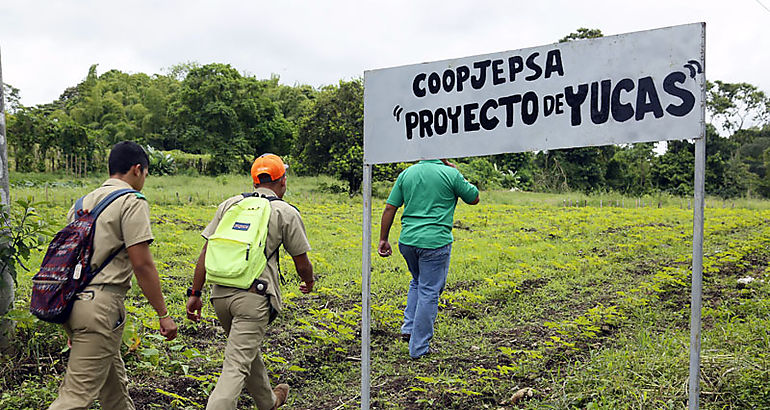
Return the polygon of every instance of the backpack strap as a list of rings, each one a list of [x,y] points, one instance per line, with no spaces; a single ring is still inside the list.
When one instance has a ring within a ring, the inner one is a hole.
[[[104,262],[95,270],[91,273],[91,275],[95,275],[100,272],[116,257],[118,253],[124,249],[125,249],[125,245],[122,245],[122,246],[108,256]]]
[[[283,200],[283,199],[276,196],[270,196],[262,194],[259,194],[255,192],[245,192],[241,194],[244,198],[255,197],[259,197],[264,198],[270,201],[271,202],[276,201],[280,201],[285,203],[291,206],[296,210],[299,212],[299,209],[295,206]]]
[[[79,214],[82,210],[83,206],[83,200],[85,197],[86,196],[81,196],[83,197],[78,198],[75,204],[74,211],[75,211],[75,215]]]
[[[104,209],[118,198],[127,194],[140,192],[133,189],[128,188],[124,188],[113,191],[109,194],[96,205],[90,212],[93,216],[95,221]],[[91,275],[95,275],[105,268],[117,255],[121,251],[126,247],[123,245],[108,256],[106,259],[95,271],[91,272]],[[76,204],[76,209],[79,204],[81,208],[76,210],[82,209],[82,196]],[[95,222],[93,226],[95,229]]]
[[[282,285],[286,285],[286,280],[281,270],[280,263],[280,257],[276,258],[279,277],[280,281]],[[261,197],[267,199],[271,202],[275,201],[279,201],[289,204],[280,198],[276,196],[259,195]],[[281,244],[279,244],[273,252],[267,257],[268,263],[270,259],[277,254],[280,248]]]
[[[280,266],[280,257],[277,257],[276,260],[278,272],[281,284],[284,285],[287,283]],[[276,248],[271,254],[265,258],[269,264],[269,260],[274,256],[276,256],[280,248],[281,244],[279,244]],[[267,251],[267,249],[264,250]]]
[[[298,208],[292,204],[285,201],[283,199],[276,196],[271,196],[261,195],[259,196],[269,200],[270,202],[275,201],[280,201],[285,203],[289,205],[296,210],[298,211],[296,212],[300,212]]]
[[[135,190],[130,188],[122,188],[114,191],[110,193],[95,206],[90,212],[94,217],[94,219],[98,218],[101,212],[115,200],[121,196],[130,193],[139,193]],[[82,207],[82,200],[81,205]]]
[[[245,198],[252,197],[259,197],[267,199],[270,202],[276,201],[280,201],[286,203],[291,206],[299,212],[299,210],[293,205],[276,196],[271,196],[260,194],[256,192],[245,192],[241,195]],[[277,264],[279,276],[281,284],[285,285],[286,281],[280,267],[280,258],[277,258]],[[269,254],[266,259],[268,262],[272,257],[276,255],[279,250],[281,245],[279,244],[273,252]],[[264,250],[267,252],[267,249]]]

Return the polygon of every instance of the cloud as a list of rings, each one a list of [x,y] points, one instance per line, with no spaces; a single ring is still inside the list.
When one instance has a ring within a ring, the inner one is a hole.
[[[656,0],[625,4],[603,0],[521,2],[482,0],[472,2],[395,0],[387,2],[337,0],[315,1],[284,0],[279,2],[178,0],[160,1],[108,2],[91,0],[74,2],[8,2],[0,6],[0,38],[4,80],[21,89],[23,103],[29,105],[52,101],[66,88],[83,80],[90,64],[99,63],[99,73],[112,69],[153,74],[178,63],[190,61],[228,63],[240,70],[264,79],[276,72],[286,84],[303,83],[318,86],[364,75],[365,70],[530,47],[552,43],[581,27],[601,29],[607,35],[701,21],[707,21],[707,78],[750,82],[770,93],[770,80],[765,73],[770,61],[770,36],[766,35],[770,14],[753,2],[727,4],[719,1],[683,2]]]

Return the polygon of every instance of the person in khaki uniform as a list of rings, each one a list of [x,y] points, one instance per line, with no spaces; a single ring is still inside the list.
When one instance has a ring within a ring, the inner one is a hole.
[[[282,244],[285,250],[292,256],[297,272],[304,283],[299,286],[302,293],[311,293],[314,283],[312,264],[307,255],[310,247],[299,211],[291,205],[280,200],[272,200],[265,251],[269,257],[265,269],[257,279],[267,284],[266,290],[258,293],[256,280],[250,289],[244,290],[214,284],[211,289],[211,300],[216,313],[228,336],[221,375],[207,403],[207,409],[235,409],[244,385],[260,410],[276,409],[286,402],[289,386],[281,383],[273,390],[261,355],[261,345],[272,315],[277,315],[282,309],[277,248]],[[256,193],[263,196],[282,198],[286,191],[286,166],[278,155],[264,154],[254,161],[251,171]],[[192,287],[188,289],[187,318],[198,322],[201,317],[201,291],[206,280],[205,259],[207,244],[204,245],[196,265]],[[219,205],[214,217],[201,234],[207,240],[213,234],[228,208],[242,199],[243,195],[237,195],[226,200]]]
[[[48,409],[88,409],[98,397],[103,409],[135,409],[127,389],[127,379],[120,349],[126,314],[124,304],[126,292],[131,286],[132,271],[147,299],[158,314],[161,334],[169,340],[176,338],[177,327],[166,308],[158,276],[149,247],[153,239],[150,225],[148,204],[142,194],[127,194],[117,199],[106,208],[96,221],[91,268],[96,269],[112,254],[117,251],[116,255],[77,297],[70,316],[63,326],[68,336],[71,346],[67,369],[57,398]],[[120,142],[112,148],[109,158],[109,180],[83,198],[83,209],[91,209],[111,192],[124,188],[142,189],[148,172],[148,156],[138,144],[131,142]],[[74,205],[66,216],[69,222],[74,221]]]

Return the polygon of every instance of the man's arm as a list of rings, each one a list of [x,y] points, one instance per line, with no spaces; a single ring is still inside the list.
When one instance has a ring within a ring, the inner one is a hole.
[[[205,283],[206,276],[205,263],[205,255],[207,247],[207,241],[203,246],[195,267],[193,281],[191,288],[194,292],[201,291]],[[186,309],[187,317],[188,319],[196,322],[201,319],[202,303],[200,296],[190,295],[187,302]]]
[[[301,292],[306,294],[312,291],[314,284],[313,268],[311,263],[306,252],[296,256],[292,256],[295,266],[297,272],[304,283],[300,287]]]
[[[466,204],[471,205],[477,205],[480,201],[480,192],[478,188],[466,180],[461,173],[458,172],[455,177],[453,181],[453,188],[456,195],[462,199]],[[471,200],[468,200],[469,197],[475,199]]]
[[[378,254],[383,257],[389,257],[392,253],[392,249],[388,240],[389,236],[389,232],[391,228],[398,208],[390,204],[386,204],[385,208],[382,215],[381,220],[380,236],[378,248]]]
[[[165,303],[161,290],[159,276],[154,263],[149,247],[149,241],[145,241],[131,246],[126,249],[138,283],[148,301],[158,314],[160,326],[160,333],[168,340],[172,340],[176,337],[177,331],[177,326],[169,315]]]

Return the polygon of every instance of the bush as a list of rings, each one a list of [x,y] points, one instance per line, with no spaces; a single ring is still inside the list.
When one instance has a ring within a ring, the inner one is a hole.
[[[155,149],[150,146],[147,146],[147,151],[149,158],[150,166],[150,170],[155,176],[168,175],[174,175],[177,171],[177,167],[173,157],[171,155]]]
[[[313,192],[325,193],[338,194],[344,193],[348,191],[346,188],[338,184],[332,183],[320,182],[316,188],[312,189]]]
[[[380,164],[375,164],[372,171],[373,177],[373,181],[380,181],[393,182],[397,179],[398,175],[413,163],[398,162],[400,163]]]
[[[375,198],[384,200],[388,198],[393,185],[393,183],[389,181],[374,181],[372,185],[372,197]]]
[[[186,175],[196,175],[205,174],[207,171],[211,162],[211,154],[194,154],[188,153],[178,150],[173,150],[171,151],[164,151],[165,154],[169,154],[176,164],[178,169]],[[194,173],[191,171],[193,170],[197,171]]]
[[[497,170],[493,163],[484,158],[474,158],[468,163],[457,163],[458,168],[466,179],[481,190],[498,189],[502,187],[503,174]]]

